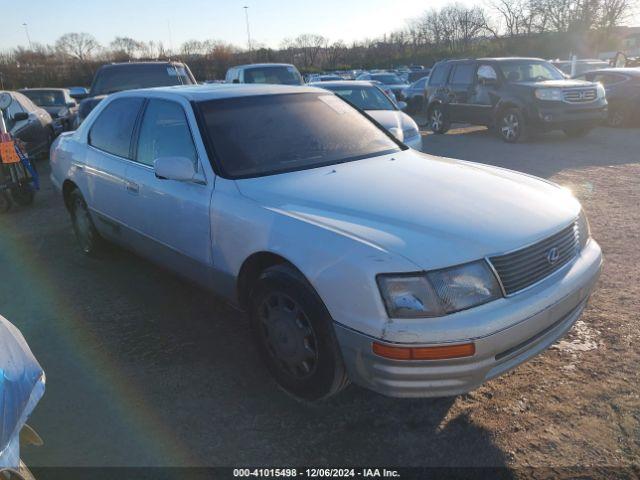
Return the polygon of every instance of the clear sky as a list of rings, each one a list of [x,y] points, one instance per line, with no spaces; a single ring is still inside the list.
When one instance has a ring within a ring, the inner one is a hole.
[[[218,39],[246,47],[246,28],[243,6],[248,5],[251,33],[254,41],[274,47],[278,46],[283,38],[296,36],[301,33],[317,33],[334,40],[341,39],[347,41],[374,37],[403,27],[408,19],[420,15],[424,10],[446,4],[446,0],[202,0],[0,0],[0,17],[2,21],[0,36],[0,50],[27,45],[27,37],[23,23],[27,23],[32,42],[53,43],[60,35],[70,32],[85,32],[93,34],[101,44],[106,45],[116,36],[127,36],[146,41],[162,41],[167,46],[177,47],[187,39]],[[462,3],[473,4],[473,0],[463,0]]]

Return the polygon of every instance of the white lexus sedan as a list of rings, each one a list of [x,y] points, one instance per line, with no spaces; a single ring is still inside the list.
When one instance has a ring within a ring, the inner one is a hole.
[[[61,192],[83,253],[97,256],[105,239],[124,245],[239,305],[248,312],[256,345],[275,380],[291,394],[311,401],[329,397],[352,381],[383,394],[408,397],[447,396],[465,392],[535,356],[565,334],[582,313],[600,272],[602,257],[578,201],[565,190],[546,181],[504,169],[422,154],[406,146],[357,110],[328,91],[308,87],[224,84],[129,91],[111,95],[96,107],[77,131],[63,134],[51,149],[52,180]]]

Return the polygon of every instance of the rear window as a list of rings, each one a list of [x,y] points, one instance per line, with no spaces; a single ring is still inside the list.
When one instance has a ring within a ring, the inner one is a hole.
[[[451,76],[451,84],[460,85],[469,85],[473,83],[474,71],[474,64],[459,64],[455,66]]]
[[[312,168],[396,152],[401,148],[388,135],[347,103],[332,94],[302,93],[294,94],[254,96],[215,100],[199,103],[203,121],[201,125],[202,134],[209,139],[224,174],[232,178],[244,178]]]
[[[64,106],[66,103],[64,93],[61,91],[57,91],[53,90],[49,91],[39,90],[26,90],[21,92],[30,99],[34,103],[39,106],[43,107],[54,106]]]
[[[135,89],[188,84],[194,84],[185,66],[181,65],[163,64],[155,64],[141,65],[129,64],[127,65],[103,68],[97,75],[91,90],[91,95],[101,95],[113,93],[120,91]]]
[[[244,83],[267,84],[301,85],[303,82],[301,77],[297,70],[292,66],[269,66],[267,67],[258,67],[246,69],[244,73]]]

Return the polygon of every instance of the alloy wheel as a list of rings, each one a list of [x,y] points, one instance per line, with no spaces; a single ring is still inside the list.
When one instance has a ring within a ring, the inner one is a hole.
[[[520,125],[519,120],[516,114],[511,112],[503,116],[500,128],[501,135],[507,140],[512,141],[518,137]]]
[[[442,111],[438,108],[434,108],[431,115],[431,127],[434,132],[440,131],[444,123]]]
[[[265,298],[258,309],[260,324],[260,332],[269,352],[283,371],[297,379],[303,379],[309,377],[315,372],[318,362],[318,347],[316,335],[307,316],[298,303],[288,296],[280,293],[272,293]]]

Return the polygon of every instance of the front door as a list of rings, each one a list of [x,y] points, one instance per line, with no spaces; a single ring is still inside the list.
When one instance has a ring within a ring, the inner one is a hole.
[[[129,163],[126,173],[126,190],[130,206],[126,215],[126,224],[138,233],[135,248],[142,254],[205,286],[210,285],[212,259],[209,208],[213,190],[213,181],[205,178],[193,139],[189,122],[184,109],[180,103],[162,99],[150,99],[143,114],[134,161]],[[154,169],[154,160],[161,157],[187,157],[193,162],[198,172],[198,179],[186,182],[157,178]]]
[[[486,64],[480,64],[474,76],[474,80],[470,96],[468,100],[470,122],[475,124],[490,125],[493,119],[493,108],[497,102],[498,98],[496,91],[498,84],[498,78],[497,73],[492,65]]]

